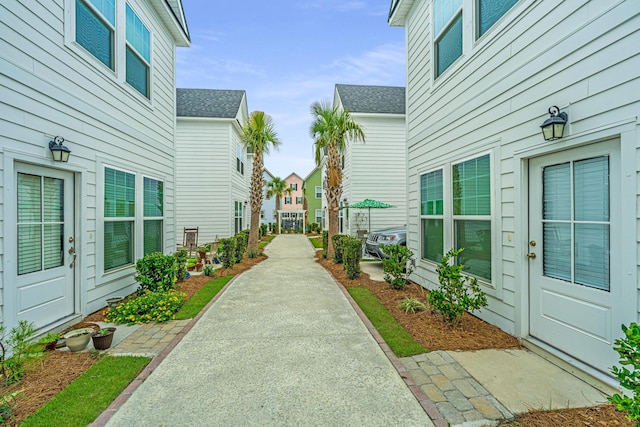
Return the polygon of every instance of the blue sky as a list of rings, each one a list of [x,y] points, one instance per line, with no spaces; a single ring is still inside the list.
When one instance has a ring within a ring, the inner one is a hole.
[[[249,111],[261,110],[272,116],[282,144],[278,151],[273,151],[265,160],[266,167],[276,176],[284,178],[294,171],[303,178],[315,167],[313,155],[313,141],[308,133],[312,118],[309,112],[312,101],[333,100],[334,84],[351,84],[405,86],[405,61],[404,28],[388,27],[387,18],[390,0],[255,0],[237,1],[182,0],[191,36],[191,48],[179,48],[177,54],[177,88],[240,89],[246,91]]]

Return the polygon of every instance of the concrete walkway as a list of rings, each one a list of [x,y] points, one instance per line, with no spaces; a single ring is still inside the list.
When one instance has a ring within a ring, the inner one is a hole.
[[[122,404],[122,398],[114,405],[117,409],[106,423],[110,426],[358,426],[430,426],[434,424],[391,362],[328,273],[313,260],[314,251],[304,235],[287,235],[276,238],[267,248],[268,259],[236,278],[150,374]]]

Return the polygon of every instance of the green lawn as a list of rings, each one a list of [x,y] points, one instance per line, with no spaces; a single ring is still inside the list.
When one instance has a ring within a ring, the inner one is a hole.
[[[315,237],[309,237],[310,242],[312,243],[315,248],[322,248],[323,246],[322,238],[321,236],[317,238]]]
[[[276,237],[275,233],[270,235],[266,236],[266,238],[258,243],[258,247],[261,249],[262,249]]]
[[[105,356],[32,415],[26,418],[21,425],[25,427],[43,427],[54,426],[83,427],[92,423],[111,403],[142,370],[151,360],[152,358],[128,356]]]
[[[179,320],[192,318],[200,312],[204,307],[234,276],[222,276],[206,283],[194,296],[184,303],[184,304],[176,314],[175,318]]]
[[[416,341],[412,337],[373,294],[366,288],[355,287],[346,289],[384,339],[397,357],[405,357],[429,351]]]

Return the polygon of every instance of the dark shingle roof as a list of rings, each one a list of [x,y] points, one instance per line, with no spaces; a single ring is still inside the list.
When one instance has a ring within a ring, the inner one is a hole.
[[[342,102],[343,107],[353,113],[376,113],[399,114],[405,114],[405,87],[349,85],[336,84],[336,88]]]
[[[224,90],[202,89],[182,89],[178,88],[176,91],[176,104],[177,116],[182,117],[201,117],[224,118],[235,118],[239,110],[245,91],[243,90]]]

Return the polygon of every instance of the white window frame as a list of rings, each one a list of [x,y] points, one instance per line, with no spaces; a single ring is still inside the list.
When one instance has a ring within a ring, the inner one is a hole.
[[[499,33],[506,27],[516,20],[517,16],[522,14],[527,6],[523,5],[534,3],[530,1],[519,0],[496,21],[483,35],[479,36],[479,9],[478,0],[462,0],[462,5],[448,20],[438,34],[434,34],[435,24],[435,4],[432,0],[430,7],[431,17],[431,25],[430,38],[432,71],[430,77],[432,82],[431,91],[437,90],[439,86],[451,76],[466,63],[465,58],[470,57],[476,52],[481,50],[495,39],[494,35]],[[462,51],[460,56],[446,69],[437,76],[437,54],[436,43],[450,26],[459,13],[462,13]]]
[[[284,199],[284,204],[287,205],[287,204],[291,205],[292,203],[292,197],[290,196],[285,196]]]
[[[420,244],[419,251],[419,256],[422,261],[434,264],[439,264],[439,262],[435,260],[431,260],[423,256],[423,252],[424,242],[423,243],[424,234],[422,226],[422,221],[425,219],[441,219],[443,223],[443,251],[445,254],[452,245],[451,241],[447,247],[447,225],[446,227],[447,220],[446,215],[448,211],[449,207],[447,203],[447,197],[448,193],[446,188],[448,183],[452,182],[449,177],[450,173],[446,166],[442,165],[422,172],[418,175],[418,184],[419,204],[419,237]],[[422,214],[421,183],[421,177],[430,173],[436,172],[440,170],[442,171],[443,212],[442,215],[434,214]],[[453,166],[452,162],[449,167]]]
[[[296,196],[296,202],[295,204],[299,205],[303,204],[303,197],[299,196]]]
[[[153,103],[154,71],[153,73],[155,36],[146,15],[137,10],[129,3],[132,9],[150,32],[150,55],[148,83],[150,96],[146,97],[126,82],[126,0],[114,0],[116,9],[115,16],[113,56],[114,68],[110,68],[77,42],[75,37],[76,17],[76,0],[64,0],[65,17],[64,22],[64,45],[79,58],[87,63],[99,73],[105,76],[124,91],[149,108]],[[96,8],[87,0],[83,0],[94,12]]]
[[[124,47],[123,60],[124,64],[123,71],[123,80],[127,87],[139,96],[147,99],[151,99],[152,87],[152,75],[153,33],[149,29],[150,27],[143,17],[129,2],[125,2],[125,25],[124,23],[125,28],[123,32],[125,34],[124,41]],[[141,53],[136,50],[134,46],[129,43],[126,39],[126,5],[130,8],[136,17],[140,20],[142,24],[149,32],[149,50],[150,48],[149,56],[150,58],[148,62]],[[127,48],[130,48],[134,55],[136,55],[147,67],[147,84],[148,96],[140,92],[136,88],[126,81],[126,54]]]
[[[96,248],[98,248],[98,254],[102,254],[104,246],[104,228],[105,220],[109,222],[113,221],[104,217],[105,178],[105,169],[112,169],[134,175],[135,183],[135,206],[134,217],[126,217],[133,218],[133,245],[134,259],[132,264],[128,264],[106,271],[104,269],[104,260],[103,255],[96,256],[96,282],[97,286],[122,278],[127,277],[135,270],[135,262],[144,256],[144,219],[155,219],[162,220],[162,243],[164,252],[166,240],[166,185],[167,179],[144,171],[107,162],[98,161],[97,185],[96,222]],[[163,182],[163,215],[159,217],[144,217],[144,177],[158,181]],[[116,221],[125,221],[120,218]]]
[[[315,198],[318,199],[322,199],[322,186],[315,186]]]
[[[460,158],[451,159],[445,163],[422,170],[417,175],[417,182],[418,194],[420,190],[420,176],[439,169],[443,169],[443,250],[445,254],[455,245],[455,220],[483,220],[490,221],[491,231],[491,281],[476,276],[479,283],[486,287],[490,295],[496,295],[495,291],[499,289],[501,281],[499,266],[501,260],[499,255],[500,251],[496,237],[497,229],[495,163],[493,151],[482,151]],[[452,166],[485,156],[489,154],[490,176],[490,200],[491,214],[485,217],[453,215],[453,181]],[[419,260],[423,266],[434,272],[438,263],[422,258],[423,235],[422,230],[422,219],[432,217],[428,215],[422,215],[419,201],[417,215],[419,223]]]
[[[315,222],[319,224],[322,224],[323,214],[323,210],[321,209],[315,209]]]
[[[147,220],[154,221],[158,220],[162,222],[161,250],[163,252],[165,245],[165,234],[164,229],[166,218],[165,219],[166,213],[166,194],[165,181],[149,175],[143,174],[141,179],[142,191],[142,197],[141,201],[142,205],[142,229],[141,233],[142,243],[142,250],[144,254],[144,222]],[[161,182],[163,187],[162,212],[162,216],[145,216],[144,211],[144,180],[146,179],[153,180],[157,182]]]
[[[298,184],[296,183],[292,183],[291,182],[290,187],[293,191],[297,191],[298,187]]]

